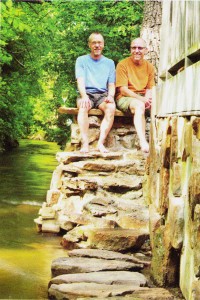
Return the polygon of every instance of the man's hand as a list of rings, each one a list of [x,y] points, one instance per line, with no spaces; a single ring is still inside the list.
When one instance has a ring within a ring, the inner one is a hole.
[[[152,100],[150,97],[145,103],[145,109],[150,109],[151,107]]]
[[[151,108],[152,100],[152,90],[151,89],[147,89],[145,95],[146,100],[145,103],[145,107],[146,109],[150,109]]]
[[[109,103],[113,103],[114,101],[114,97],[110,95],[109,95],[105,98],[104,102]]]
[[[78,104],[79,108],[84,108],[89,110],[90,108],[91,110],[91,102],[89,98],[89,97],[86,96],[86,97],[79,99]]]

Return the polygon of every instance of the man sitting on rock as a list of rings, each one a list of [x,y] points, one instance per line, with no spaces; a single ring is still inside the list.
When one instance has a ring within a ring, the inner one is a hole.
[[[117,88],[116,99],[117,107],[124,112],[130,111],[134,115],[133,120],[137,134],[139,139],[140,145],[142,151],[148,153],[149,151],[149,145],[146,139],[145,134],[145,129],[146,125],[145,118],[145,109],[149,109],[151,106],[152,95],[151,90],[155,84],[154,79],[154,68],[152,64],[144,59],[144,55],[147,53],[146,42],[141,38],[136,38],[131,43],[131,56],[119,62],[116,69],[116,90]]]
[[[114,99],[115,91],[115,66],[113,61],[102,55],[102,52],[104,48],[104,38],[100,33],[94,32],[89,36],[88,45],[92,53],[78,57],[76,61],[75,71],[76,75],[78,90],[80,94],[77,100],[77,107],[79,108],[78,115],[78,123],[80,130],[82,141],[82,147],[80,152],[85,153],[89,152],[89,140],[88,136],[89,124],[88,111],[92,108],[98,108],[104,112],[104,116],[100,128],[100,136],[98,142],[98,150],[103,153],[108,151],[104,145],[105,140],[113,124],[115,109],[116,108]]]

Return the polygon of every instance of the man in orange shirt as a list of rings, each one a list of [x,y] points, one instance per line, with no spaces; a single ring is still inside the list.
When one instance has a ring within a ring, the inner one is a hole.
[[[151,63],[144,59],[144,55],[147,53],[146,42],[141,38],[136,38],[131,43],[131,56],[125,59],[118,63],[116,70],[116,89],[117,87],[116,100],[117,106],[121,111],[125,112],[130,111],[134,115],[133,120],[139,140],[141,149],[144,152],[149,153],[149,145],[146,139],[145,134],[146,121],[145,120],[145,109],[150,109],[151,105],[152,97],[151,88],[155,85],[154,76],[155,73],[153,65]]]

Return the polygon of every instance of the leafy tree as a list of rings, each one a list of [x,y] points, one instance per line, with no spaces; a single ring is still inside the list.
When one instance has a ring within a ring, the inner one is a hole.
[[[68,90],[69,94],[66,105],[74,107],[76,96],[76,84],[74,74],[75,61],[78,56],[85,54],[89,51],[87,43],[88,36],[94,31],[98,31],[102,33],[105,39],[105,49],[104,54],[117,62],[129,54],[129,46],[131,37],[138,36],[142,20],[143,2],[125,0],[121,1],[114,0],[108,1],[65,1],[55,0],[51,2],[42,2],[33,5],[32,1],[28,2],[7,0],[0,3],[1,7],[2,17],[0,65],[1,72],[0,123],[0,149],[6,149],[16,140],[22,137],[41,136],[49,140],[64,144],[71,134],[66,122],[71,116],[64,115],[58,116],[57,109],[62,103],[62,90]]]

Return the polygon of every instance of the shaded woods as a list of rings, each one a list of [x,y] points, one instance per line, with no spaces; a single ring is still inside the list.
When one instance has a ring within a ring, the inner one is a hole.
[[[68,139],[70,134],[68,124],[69,115],[57,115],[57,109],[62,103],[63,90],[67,93],[66,105],[71,107],[75,105],[76,86],[74,74],[74,66],[77,56],[87,53],[87,38],[92,31],[100,31],[104,36],[106,45],[104,54],[117,62],[129,54],[129,43],[131,38],[138,36],[142,22],[143,6],[143,1],[59,1],[34,3],[34,1],[14,1],[9,0],[1,2],[1,51],[0,55],[1,79],[0,86],[1,90],[0,107],[0,152],[16,146],[19,138],[30,138],[45,139],[49,141],[55,141],[62,146]]]

